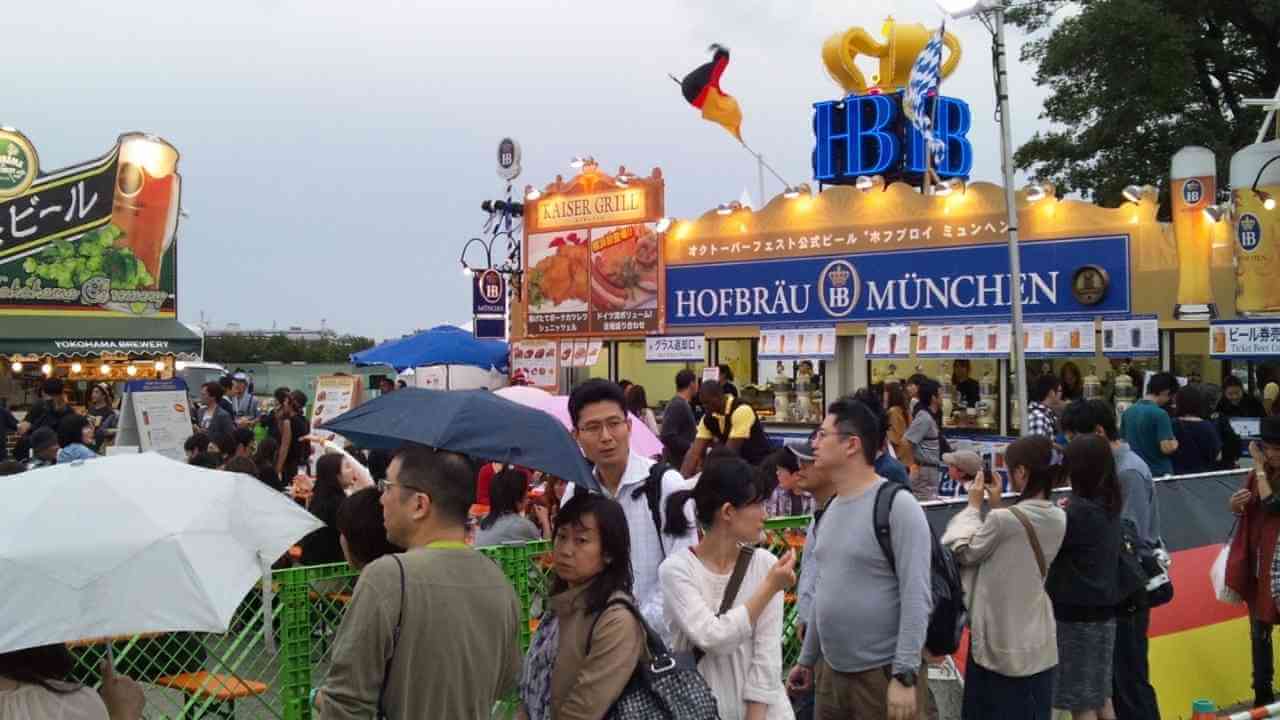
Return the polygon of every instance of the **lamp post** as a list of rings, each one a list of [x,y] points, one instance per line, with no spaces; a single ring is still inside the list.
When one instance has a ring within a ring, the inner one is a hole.
[[[1001,153],[1008,228],[1008,244],[1011,293],[1012,342],[1017,400],[1017,414],[1020,430],[1025,432],[1027,425],[1028,391],[1026,372],[1017,207],[1014,186],[1013,157],[1007,75],[1007,56],[1005,40],[1005,3],[1001,0],[938,0],[938,6],[955,19],[978,14],[993,36],[993,49],[998,111],[1001,129]]]

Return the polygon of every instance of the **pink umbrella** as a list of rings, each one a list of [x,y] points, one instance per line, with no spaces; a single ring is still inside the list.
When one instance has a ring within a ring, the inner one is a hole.
[[[572,423],[568,408],[568,396],[553,396],[537,388],[517,386],[498,389],[496,393],[511,401],[546,412],[557,418],[568,429],[572,431]],[[631,425],[630,448],[633,453],[646,457],[663,454],[663,444],[644,423],[634,416],[629,416]]]

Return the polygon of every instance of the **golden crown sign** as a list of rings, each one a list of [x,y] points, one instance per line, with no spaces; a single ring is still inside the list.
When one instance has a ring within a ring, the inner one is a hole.
[[[890,16],[881,28],[886,41],[880,42],[864,29],[857,27],[833,35],[823,44],[822,55],[824,64],[831,77],[847,94],[864,95],[870,92],[890,93],[903,89],[908,83],[912,66],[936,29],[930,29],[919,23],[909,24],[896,23]],[[944,32],[943,43],[949,51],[939,70],[944,79],[953,72],[961,57],[961,47],[958,39],[951,32]],[[872,75],[870,86],[856,62],[859,54],[879,59],[879,72]]]
[[[1244,215],[1239,222],[1241,228],[1246,231],[1253,231],[1258,223],[1252,215]]]
[[[838,287],[844,287],[848,282],[850,278],[850,272],[846,269],[842,267],[837,267],[830,272],[828,277],[832,285]]]

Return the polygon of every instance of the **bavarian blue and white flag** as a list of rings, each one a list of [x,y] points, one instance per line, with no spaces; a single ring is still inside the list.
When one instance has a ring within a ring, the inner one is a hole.
[[[904,97],[903,105],[904,113],[913,126],[925,137],[927,146],[932,150],[934,166],[942,162],[945,144],[934,140],[932,128],[932,119],[928,112],[927,100],[930,95],[936,95],[938,90],[945,25],[945,21],[932,36],[915,61],[910,74]]]

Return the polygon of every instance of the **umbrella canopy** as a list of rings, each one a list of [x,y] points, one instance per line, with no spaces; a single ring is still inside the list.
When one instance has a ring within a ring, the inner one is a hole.
[[[551,415],[561,422],[566,429],[572,431],[572,421],[568,408],[569,396],[553,396],[539,389],[528,387],[506,387],[495,392],[500,395],[519,404],[538,409]],[[631,427],[630,440],[631,451],[644,457],[650,457],[663,454],[664,447],[660,439],[651,431],[647,425],[632,414],[628,413]]]
[[[300,538],[323,525],[305,510],[251,476],[199,468],[149,453],[115,456],[48,467],[0,479],[0,585],[11,590],[0,595],[0,652],[94,637],[180,631],[225,632],[238,606],[268,566]]]
[[[387,365],[401,371],[410,368],[437,365],[461,365],[507,372],[509,348],[506,342],[476,339],[473,334],[455,326],[441,325],[405,338],[389,341],[350,356],[351,363],[356,366]]]
[[[485,390],[448,391],[407,388],[377,398],[323,423],[321,429],[339,434],[366,448],[394,449],[407,441],[468,455],[481,460],[509,463],[545,472],[594,490],[599,487],[577,444],[560,423],[545,412],[518,404]]]

